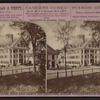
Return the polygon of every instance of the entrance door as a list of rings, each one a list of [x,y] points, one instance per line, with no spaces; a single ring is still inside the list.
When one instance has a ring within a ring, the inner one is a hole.
[[[52,68],[55,68],[55,61],[52,61]]]

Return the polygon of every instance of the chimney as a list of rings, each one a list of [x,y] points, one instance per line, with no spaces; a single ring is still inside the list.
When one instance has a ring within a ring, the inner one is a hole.
[[[78,37],[81,41],[82,40],[83,43],[85,43],[85,35],[78,35]]]
[[[6,38],[9,42],[10,43],[14,42],[13,41],[13,34],[8,34],[7,33]]]

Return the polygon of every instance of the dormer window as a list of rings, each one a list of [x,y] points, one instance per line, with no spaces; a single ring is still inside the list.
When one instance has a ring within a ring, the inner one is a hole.
[[[91,47],[91,44],[89,44],[88,47]]]

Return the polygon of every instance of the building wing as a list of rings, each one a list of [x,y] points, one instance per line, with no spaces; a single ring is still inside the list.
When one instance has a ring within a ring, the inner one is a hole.
[[[54,54],[58,55],[59,53],[59,51],[58,50],[54,50],[53,48],[48,45],[47,46],[47,53],[50,54]]]

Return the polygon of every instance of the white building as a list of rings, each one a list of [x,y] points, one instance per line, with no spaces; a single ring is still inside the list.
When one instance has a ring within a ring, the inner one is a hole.
[[[5,36],[1,36],[0,39],[0,65],[13,65],[24,64],[26,61],[26,51],[29,50],[29,49],[26,42],[23,37],[20,37],[16,39],[14,39],[12,34],[8,34]]]
[[[92,38],[82,44],[81,46],[74,48],[67,49],[66,56],[66,61],[67,65],[72,66],[81,66],[94,65],[98,62],[99,58],[98,54],[99,56],[99,48],[97,44],[97,41],[93,38]],[[60,56],[61,66],[64,66],[65,62],[64,54],[63,50],[62,50],[59,56]]]
[[[59,52],[55,50],[48,45],[47,46],[47,67],[48,69],[57,68],[58,60],[57,62]]]

